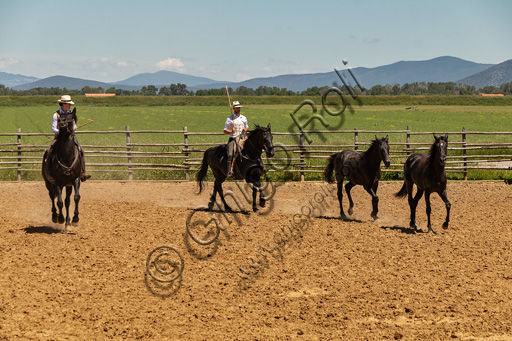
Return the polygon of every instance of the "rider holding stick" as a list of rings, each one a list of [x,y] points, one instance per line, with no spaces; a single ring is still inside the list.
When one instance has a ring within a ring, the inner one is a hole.
[[[70,115],[73,113],[69,110],[74,103],[69,95],[64,95],[58,100],[60,107],[54,114],[52,120],[52,132],[56,135],[50,146],[48,151],[47,162],[49,177],[50,182],[54,182],[52,171],[52,165],[53,159],[55,152],[55,143],[59,134],[59,130],[58,123],[60,115]],[[82,148],[81,147],[76,140],[75,140],[79,150],[81,158],[81,182],[85,181],[92,176],[85,174],[85,160]],[[76,124],[76,115],[73,119],[73,128],[76,132],[77,127]]]
[[[224,133],[230,135],[227,146],[227,178],[234,178],[233,169],[233,156],[234,152],[235,140],[239,135],[248,131],[249,129],[247,118],[243,115],[240,112],[242,105],[237,101],[232,102],[233,114],[227,118],[225,124],[224,129]]]

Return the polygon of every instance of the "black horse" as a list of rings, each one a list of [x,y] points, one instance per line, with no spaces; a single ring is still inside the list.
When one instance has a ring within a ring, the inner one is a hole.
[[[361,153],[351,150],[345,150],[337,153],[330,156],[328,164],[324,171],[324,178],[330,183],[335,182],[331,174],[335,171],[337,186],[337,192],[340,208],[340,215],[342,220],[349,220],[344,212],[342,202],[342,191],[343,183],[345,176],[349,181],[345,187],[350,206],[348,212],[350,216],[353,212],[354,204],[350,192],[353,187],[357,185],[362,185],[367,192],[372,196],[372,202],[373,210],[370,216],[377,221],[378,205],[379,199],[377,195],[378,183],[381,176],[380,164],[382,160],[387,168],[390,164],[389,153],[388,136],[379,140],[376,135],[375,138],[367,151]]]
[[[448,143],[448,136],[446,133],[445,136],[437,137],[434,135],[435,141],[430,148],[429,155],[422,153],[416,153],[409,156],[404,165],[404,183],[401,189],[395,196],[400,197],[407,195],[411,213],[410,227],[414,228],[417,232],[421,230],[417,228],[415,221],[416,208],[419,200],[425,191],[426,210],[428,221],[428,232],[435,233],[431,226],[430,213],[431,215],[430,193],[437,192],[444,202],[446,206],[447,213],[445,222],[443,224],[444,229],[448,229],[449,216],[451,205],[447,197],[446,187],[447,181],[445,167]],[[417,184],[417,192],[413,199],[412,193],[414,184]]]
[[[74,196],[75,206],[74,214],[72,222],[75,223],[79,221],[79,216],[78,205],[80,200],[79,187],[80,189],[81,163],[83,161],[75,137],[73,120],[76,122],[76,107],[71,114],[61,114],[58,121],[59,132],[54,143],[54,160],[48,160],[48,149],[44,154],[42,166],[42,174],[52,202],[52,221],[55,223],[62,223],[66,222],[66,231],[70,231],[70,217],[69,213],[70,197],[74,187],[75,192]],[[63,206],[62,193],[64,186],[66,190],[65,204],[66,208],[66,216],[65,220],[62,212]],[[50,181],[48,165],[52,168],[52,174],[55,181]],[[54,200],[57,197],[58,214],[57,213]]]
[[[256,192],[260,191],[260,198],[259,203],[261,207],[265,207],[265,199],[261,187],[260,178],[265,172],[263,163],[261,158],[262,150],[266,152],[267,157],[274,157],[273,139],[270,124],[266,128],[256,125],[254,130],[249,132],[240,156],[236,158],[233,169],[235,180],[244,180],[248,183],[253,183],[253,211],[257,213],[258,209],[256,203]],[[209,148],[205,151],[201,167],[196,178],[199,185],[199,193],[201,193],[209,165],[215,177],[214,188],[208,206],[211,211],[213,209],[217,192],[218,192],[227,212],[232,210],[225,201],[223,192],[222,185],[226,178],[227,144]]]

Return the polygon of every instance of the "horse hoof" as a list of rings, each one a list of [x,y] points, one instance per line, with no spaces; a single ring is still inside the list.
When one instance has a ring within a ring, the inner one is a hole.
[[[79,222],[79,218],[78,217],[74,217],[72,220],[72,223],[78,223]]]
[[[213,210],[214,204],[215,203],[210,202],[208,205],[208,210],[211,210],[209,211]]]
[[[63,224],[65,221],[66,220],[62,217],[61,219],[59,216],[58,222],[59,224]]]
[[[444,222],[442,226],[444,230],[445,229],[448,229],[448,222]]]
[[[266,200],[263,199],[259,201],[260,208],[261,207],[265,207],[266,203]]]
[[[353,209],[351,206],[348,210],[348,214],[351,215],[353,214]]]
[[[254,207],[253,208],[253,212],[255,212],[255,213],[259,211],[259,210],[256,206]]]
[[[344,214],[340,216],[340,219],[344,221],[350,221],[350,219]]]
[[[231,213],[232,211],[232,210],[229,206],[225,206],[225,210],[226,212]]]
[[[374,221],[374,222],[379,221],[380,221],[380,218],[376,216],[372,216],[372,217]]]
[[[57,216],[52,216],[52,221],[53,223],[57,223],[58,221]]]
[[[65,232],[72,232],[72,230],[70,226],[71,225],[66,225],[65,228]]]

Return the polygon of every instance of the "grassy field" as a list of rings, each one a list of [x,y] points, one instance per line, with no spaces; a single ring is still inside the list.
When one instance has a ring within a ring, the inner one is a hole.
[[[464,126],[468,132],[485,131],[512,131],[512,105],[415,105],[418,110],[406,110],[406,105],[371,105],[353,106],[353,113],[346,110],[343,116],[331,116],[321,111],[321,101],[316,101],[318,109],[317,113],[324,117],[329,126],[325,127],[316,119],[305,129],[368,130],[382,131],[397,130],[405,130],[408,124],[413,132],[461,132]],[[78,125],[85,123],[91,119],[95,122],[84,127],[80,131],[124,131],[127,125],[132,130],[181,130],[186,126],[189,132],[222,132],[224,122],[229,113],[227,105],[200,105],[190,106],[180,105],[106,106],[102,103],[98,104],[83,105],[77,100]],[[3,105],[0,109],[0,133],[15,133],[19,127],[23,133],[51,133],[51,117],[58,106],[42,105],[33,106]],[[301,99],[297,98],[297,104],[246,104],[241,112],[248,118],[251,127],[255,124],[266,125],[271,122],[273,132],[298,132],[297,128],[289,115],[296,110]],[[125,134],[79,134],[78,139],[82,145],[124,145],[126,141]],[[183,134],[139,134],[132,137],[133,143],[170,143],[183,142]],[[331,144],[341,145],[353,142],[353,134],[310,134],[314,145]],[[506,171],[475,171],[470,173],[471,178],[494,178],[511,177]],[[227,136],[191,136],[188,143],[208,142],[223,143],[227,140]],[[469,135],[467,141],[510,142],[510,137]],[[51,139],[50,135],[49,136],[27,137],[24,143],[37,144],[48,144]],[[313,114],[310,106],[304,106],[297,113],[297,117],[302,123]],[[168,178],[170,172],[156,173],[146,172],[137,176],[144,177]],[[430,135],[412,136],[411,142],[428,142],[433,140]],[[275,136],[273,141],[288,144],[297,143],[291,137]],[[0,180],[12,179],[14,171],[0,171]],[[403,134],[390,134],[390,141],[404,142],[405,138]],[[15,136],[0,136],[0,143],[11,143],[15,141]],[[360,134],[359,141],[369,141],[375,134]],[[39,179],[39,174],[26,175],[26,179]],[[455,135],[451,142],[460,141],[460,136]],[[453,174],[452,178],[460,178],[460,175]],[[308,178],[319,178],[316,174]]]

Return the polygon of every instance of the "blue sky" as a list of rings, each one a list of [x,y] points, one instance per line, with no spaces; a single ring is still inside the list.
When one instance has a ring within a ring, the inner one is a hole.
[[[344,1],[339,0],[307,1],[276,0],[246,1],[189,1],[155,0],[136,1],[126,0],[67,0],[0,0],[0,71],[42,78],[59,75],[109,82],[119,81],[140,73],[168,70],[225,81],[240,81],[251,78],[275,76],[281,74],[327,72],[344,68],[341,60],[346,59],[349,67],[374,67],[404,60],[424,60],[448,55],[479,63],[498,63],[512,58],[512,1],[505,0],[383,1],[372,0]]]

